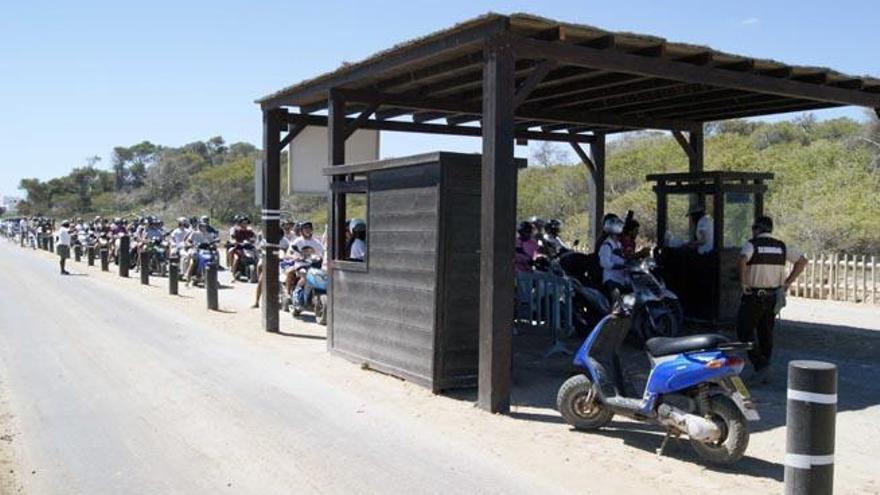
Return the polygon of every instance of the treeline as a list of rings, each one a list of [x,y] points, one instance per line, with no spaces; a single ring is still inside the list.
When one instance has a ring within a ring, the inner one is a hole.
[[[708,125],[705,146],[705,165],[707,170],[766,171],[774,173],[765,202],[765,211],[773,216],[782,236],[809,251],[828,250],[867,254],[880,253],[880,127],[874,114],[866,124],[847,118],[817,121],[811,113],[792,120],[773,123],[737,120]],[[636,133],[609,143],[606,168],[606,211],[622,214],[631,209],[641,221],[643,235],[652,240],[655,236],[656,198],[645,178],[648,173],[687,171],[687,159],[679,146],[668,133]],[[531,167],[519,173],[518,214],[521,219],[533,215],[561,219],[564,223],[564,233],[568,238],[583,237],[588,225],[586,210],[589,183],[586,168],[581,164],[560,163],[562,148],[542,147],[531,162],[544,160],[545,166]],[[674,222],[687,209],[686,201],[680,201],[677,214],[670,203],[670,221]]]
[[[809,113],[792,120],[773,123],[736,120],[707,125],[705,149],[707,170],[770,171],[777,177],[770,183],[764,209],[775,218],[781,236],[809,251],[828,250],[868,254],[880,253],[880,127],[874,114],[866,124],[847,118],[818,121]],[[221,222],[242,211],[256,218],[257,210],[253,205],[253,162],[261,151],[246,142],[227,145],[222,138],[216,137],[175,148],[144,142],[114,149],[108,169],[101,168],[97,157],[63,177],[48,180],[22,179],[21,186],[28,196],[19,209],[26,214],[40,213],[60,218],[76,214],[112,216],[151,213],[170,220],[177,216],[207,214]],[[687,171],[687,159],[670,134],[645,132],[623,135],[609,143],[606,170],[606,211],[622,214],[631,209],[641,221],[643,235],[652,241],[655,234],[655,196],[644,175],[654,172]],[[561,146],[548,145],[537,148],[527,169],[520,171],[518,191],[518,216],[523,219],[532,215],[563,220],[564,237],[585,239],[588,226],[587,203],[589,184],[586,168]],[[326,220],[325,196],[282,196],[282,212],[298,220],[310,220],[321,226]],[[671,224],[684,214],[686,200],[670,206]],[[287,174],[282,170],[282,192]]]
[[[253,204],[254,190],[253,162],[259,155],[259,149],[248,143],[234,143],[228,146],[222,137],[214,137],[205,141],[199,141],[179,147],[165,147],[146,141],[128,147],[122,146],[114,148],[109,169],[99,168],[100,157],[91,157],[84,166],[74,168],[68,175],[44,181],[33,178],[21,179],[19,188],[26,192],[26,199],[19,206],[19,211],[26,215],[40,214],[60,218],[91,215],[126,216],[146,213],[158,215],[168,220],[181,215],[207,214],[221,221],[226,221],[238,213],[256,214]]]

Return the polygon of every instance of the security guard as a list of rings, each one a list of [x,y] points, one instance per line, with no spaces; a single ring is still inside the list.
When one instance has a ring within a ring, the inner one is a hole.
[[[773,229],[773,220],[765,215],[757,218],[752,226],[753,238],[744,244],[738,263],[739,277],[743,291],[738,316],[737,328],[738,338],[744,342],[753,342],[753,348],[749,353],[749,357],[754,367],[757,381],[767,383],[766,369],[770,362],[776,313],[777,298],[783,295],[806,266],[807,260],[800,251],[771,236]],[[786,278],[785,274],[786,261],[794,264],[793,268]]]

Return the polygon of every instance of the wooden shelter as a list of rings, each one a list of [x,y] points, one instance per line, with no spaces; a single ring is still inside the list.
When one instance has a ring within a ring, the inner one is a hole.
[[[479,381],[478,404],[489,411],[502,412],[509,409],[511,334],[514,295],[512,258],[515,223],[517,173],[512,158],[516,140],[545,140],[571,143],[590,171],[596,192],[591,209],[593,230],[602,222],[604,195],[605,140],[608,134],[641,129],[670,130],[689,157],[689,172],[703,170],[703,122],[850,105],[880,109],[880,79],[848,76],[825,68],[801,67],[720,52],[706,47],[670,42],[658,37],[608,31],[522,14],[506,15],[488,14],[394,47],[361,61],[281,90],[260,99],[264,124],[263,217],[265,234],[270,242],[279,240],[280,152],[307,125],[328,126],[330,166],[345,165],[344,142],[358,128],[482,137]],[[265,330],[278,331],[277,258],[267,251],[263,313]],[[334,174],[331,208],[332,252],[339,252],[343,241],[345,196],[338,193],[351,178]]]

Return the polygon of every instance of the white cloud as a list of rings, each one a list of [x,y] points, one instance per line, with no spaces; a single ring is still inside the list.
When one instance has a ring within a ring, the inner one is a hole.
[[[761,21],[757,18],[755,17],[751,17],[745,19],[741,21],[741,25],[753,25],[758,23]]]

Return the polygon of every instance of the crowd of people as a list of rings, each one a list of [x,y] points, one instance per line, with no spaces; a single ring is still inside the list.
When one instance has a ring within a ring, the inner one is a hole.
[[[148,215],[129,219],[117,217],[110,220],[98,215],[90,222],[78,217],[59,221],[39,216],[4,220],[0,225],[0,232],[9,239],[20,239],[22,244],[36,248],[48,243],[59,256],[60,273],[67,276],[66,261],[70,257],[73,245],[85,249],[106,247],[110,262],[119,262],[121,238],[127,236],[129,240],[131,265],[134,270],[140,270],[140,258],[146,246],[156,242],[168,259],[178,257],[183,278],[189,285],[197,275],[196,253],[200,250],[218,250],[222,235],[206,215],[199,217],[179,217],[173,230],[166,230],[163,221],[156,216]],[[315,235],[313,223],[309,221],[282,220],[280,224],[283,233],[276,247],[279,260],[280,276],[286,293],[296,299],[304,284],[303,273],[309,267],[326,268],[325,255],[326,232],[320,237]],[[236,215],[225,237],[225,268],[231,272],[233,284],[237,281],[247,250],[256,253],[254,281],[262,282],[262,278],[266,241],[262,232],[254,229],[248,215]],[[344,259],[361,263],[366,255],[366,222],[361,219],[353,219],[347,223]],[[259,307],[263,283],[257,283],[253,308]]]

